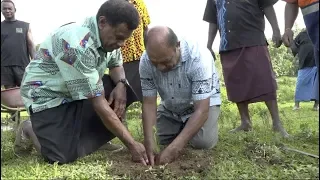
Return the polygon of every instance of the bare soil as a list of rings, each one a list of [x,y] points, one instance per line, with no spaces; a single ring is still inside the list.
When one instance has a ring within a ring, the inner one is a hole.
[[[116,176],[121,179],[128,179],[151,180],[158,180],[177,179],[184,176],[193,176],[202,177],[207,174],[207,171],[212,168],[212,163],[213,155],[212,151],[195,150],[190,148],[186,148],[181,154],[179,158],[174,162],[170,164],[164,166],[150,167],[146,167],[140,164],[130,161],[131,157],[128,151],[126,150],[108,155],[108,159],[112,161],[112,165],[109,171],[109,175]]]

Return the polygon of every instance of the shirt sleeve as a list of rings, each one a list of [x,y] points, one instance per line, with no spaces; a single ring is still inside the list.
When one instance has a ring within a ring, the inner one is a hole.
[[[298,0],[282,0],[288,3],[290,3],[294,4],[298,3]]]
[[[203,47],[194,46],[192,49],[192,57],[193,61],[191,65],[191,70],[189,74],[189,77],[191,81],[192,96],[192,100],[195,101],[203,100],[209,98],[213,94],[217,87],[217,85],[213,83],[217,82],[212,78],[215,76],[214,61],[212,56],[207,48]]]
[[[96,68],[96,57],[93,50],[90,47],[85,49],[80,48],[71,48],[66,41],[64,47],[68,47],[61,55],[56,57],[56,63],[58,66],[63,79],[65,81],[66,87],[70,94],[73,100],[77,100],[88,99],[102,95],[104,88],[101,78],[97,69]]]
[[[217,22],[217,11],[216,4],[215,0],[207,0],[207,4],[206,5],[204,14],[203,19],[205,21],[209,23],[212,23],[217,24],[218,20]]]
[[[123,63],[123,59],[120,47],[119,49],[113,51],[109,54],[108,54],[110,57],[110,61],[109,61],[107,66],[108,68],[112,68],[122,66]]]
[[[261,9],[263,9],[267,7],[272,6],[278,2],[278,0],[258,0],[258,3]]]
[[[141,3],[140,1],[139,5],[142,11],[141,13],[142,23],[143,23],[143,27],[147,27],[151,22],[149,14],[146,6],[143,0],[141,0]]]
[[[140,60],[139,70],[141,82],[142,93],[144,97],[150,97],[157,96],[157,90],[155,85],[155,81],[152,74],[152,69],[151,64],[147,61],[149,61],[145,52],[144,52]]]

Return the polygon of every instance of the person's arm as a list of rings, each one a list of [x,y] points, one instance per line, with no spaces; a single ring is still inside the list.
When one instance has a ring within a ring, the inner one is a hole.
[[[144,144],[146,149],[150,164],[153,165],[154,163],[153,153],[154,149],[154,143],[153,126],[154,126],[156,122],[157,104],[157,91],[154,80],[152,74],[152,67],[150,63],[148,61],[146,53],[144,52],[141,58],[139,68],[139,72],[141,81],[141,85],[143,97],[142,106],[142,119],[144,138]]]
[[[35,46],[33,41],[33,37],[30,26],[29,27],[27,34],[27,46],[29,55],[32,60],[35,58],[35,53],[36,51]]]
[[[285,8],[285,31],[290,30],[291,30],[294,24],[294,22],[295,22],[299,12],[299,7],[296,0],[284,0],[287,2]]]
[[[122,123],[111,107],[110,107],[108,102],[104,97],[104,92],[103,95],[90,99],[95,110],[101,119],[105,127],[110,131],[124,143],[129,149],[134,145],[135,141],[127,129]]]
[[[278,32],[280,35],[280,31],[276,15],[273,5],[272,5],[265,7],[263,10],[267,19],[269,22],[272,28],[273,32]]]
[[[114,83],[116,84],[120,81],[119,80],[127,78],[125,76],[125,74],[124,69],[122,65],[123,65],[123,60],[122,56],[121,51],[122,50],[118,49],[110,53],[111,59],[108,64],[109,72],[109,74]]]
[[[264,13],[272,28],[273,32],[272,40],[274,44],[276,47],[280,47],[282,43],[281,34],[278,23],[275,11],[273,5],[279,0],[259,0],[258,3],[260,7]]]
[[[62,76],[71,95],[73,100],[80,100],[87,99],[91,101],[94,109],[97,113],[101,119],[105,127],[122,141],[129,149],[135,145],[135,141],[126,128],[121,122],[118,117],[115,113],[110,107],[108,102],[105,98],[104,93],[104,86],[98,71],[95,67],[96,57],[93,50],[91,49],[90,44],[87,44],[88,47],[84,50],[76,50],[80,47],[72,47],[72,44],[70,42],[70,49],[64,52],[64,54],[60,56],[57,56],[55,61],[59,68]],[[67,39],[64,43],[68,43]],[[72,61],[70,64],[70,59]]]
[[[293,38],[294,34],[292,30],[292,28],[297,17],[299,11],[299,7],[297,3],[297,0],[283,0],[287,2],[285,8],[285,28],[284,33],[282,37],[282,40],[284,44],[286,47],[290,47],[291,46],[293,42]]]
[[[217,24],[211,23],[209,23],[208,39],[207,44],[207,48],[210,50],[212,50],[212,46],[218,30]]]
[[[217,17],[217,12],[216,5],[215,1],[211,0],[207,0],[207,4],[206,5],[204,14],[203,19],[205,21],[209,23],[209,29],[208,34],[207,47],[211,53],[214,58],[214,60],[216,59],[215,54],[212,49],[212,46],[218,30],[218,25],[217,27],[218,22]]]

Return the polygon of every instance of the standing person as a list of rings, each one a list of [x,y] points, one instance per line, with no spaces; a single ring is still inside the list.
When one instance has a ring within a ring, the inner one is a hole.
[[[220,112],[221,99],[220,94],[219,78],[215,68],[213,57],[207,49],[198,45],[199,44],[182,38],[178,39],[175,33],[169,27],[157,26],[150,29],[147,34],[146,43],[146,50],[141,57],[140,68],[140,72],[143,96],[142,108],[143,118],[144,142],[150,164],[164,164],[172,162],[178,157],[180,152],[190,143],[193,148],[200,149],[211,149],[218,143],[218,119]],[[156,126],[160,144],[167,146],[164,150],[157,155],[154,163],[154,144],[153,127],[156,123]],[[160,105],[157,108],[157,91],[162,100]]]
[[[267,45],[268,44],[264,34],[265,25],[264,16],[266,16],[272,27],[273,31],[273,40],[278,48],[281,44],[281,36],[273,6],[278,0],[207,0],[207,3],[203,19],[210,23],[209,30],[207,48],[211,49],[218,27],[221,35],[220,52],[223,73],[229,100],[236,103],[241,117],[241,126],[231,131],[233,132],[242,130],[247,131],[252,129],[248,106],[250,103],[265,102],[271,114],[273,122],[273,130],[280,132],[286,138],[288,134],[282,125],[279,115],[276,92],[277,86]]]
[[[296,56],[297,54],[299,61],[299,66],[295,95],[295,105],[293,109],[294,110],[298,110],[300,107],[300,102],[314,100],[314,105],[313,109],[317,111],[319,107],[319,103],[315,98],[314,90],[316,83],[316,79],[318,72],[317,68],[315,64],[314,55],[314,48],[306,30],[302,30],[297,36],[292,43],[291,48],[293,55]]]
[[[139,70],[139,66],[140,58],[145,49],[144,39],[145,33],[146,33],[148,29],[148,25],[150,24],[150,19],[148,11],[146,6],[143,0],[129,0],[129,2],[133,4],[139,13],[140,18],[140,22],[137,28],[133,33],[131,37],[127,40],[126,41],[124,47],[121,48],[121,52],[123,57],[123,67],[125,71],[129,84],[130,84],[137,95],[139,101],[142,101],[142,93],[140,79]]]
[[[5,19],[5,20],[1,22],[1,83],[6,89],[15,87],[21,85],[21,81],[26,67],[29,63],[30,59],[34,59],[35,52],[35,48],[32,35],[31,30],[29,23],[17,20],[15,17],[16,10],[15,5],[11,0],[2,0],[1,3],[1,11]]]
[[[293,41],[293,33],[292,28],[297,17],[299,10],[299,6],[301,9],[308,34],[314,46],[314,50],[315,62],[319,72],[319,0],[283,0],[287,2],[286,6],[285,7],[285,33],[283,34],[283,38],[282,38],[285,46],[290,47]],[[318,73],[314,90],[314,94],[316,95],[316,100],[319,101],[319,73]]]
[[[49,36],[45,40],[40,46],[35,59],[28,65],[22,82],[21,93],[25,106],[30,116],[31,121],[24,121],[19,131],[20,140],[30,138],[37,149],[48,162],[70,163],[97,150],[104,144],[117,137],[126,145],[130,152],[133,160],[145,164],[147,160],[144,146],[135,140],[120,120],[125,111],[126,107],[136,100],[136,97],[128,85],[122,65],[122,56],[119,48],[123,46],[126,39],[128,39],[139,24],[139,14],[133,5],[124,0],[107,0],[99,9],[96,16],[86,18],[82,23],[73,23],[60,27]],[[111,75],[103,75],[107,67]]]

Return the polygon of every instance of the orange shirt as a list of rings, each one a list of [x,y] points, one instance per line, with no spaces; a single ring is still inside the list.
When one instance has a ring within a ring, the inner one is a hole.
[[[135,6],[139,13],[140,19],[140,23],[136,30],[135,30],[130,38],[126,40],[124,47],[121,48],[121,52],[123,57],[123,61],[124,63],[133,61],[138,60],[140,60],[140,58],[145,49],[144,42],[144,38],[143,36],[144,30],[150,23],[150,19],[146,6],[143,1],[144,0],[132,0],[131,3]]]
[[[319,2],[319,0],[283,0],[289,3],[298,3],[299,7],[303,8],[304,7],[308,6],[314,3]]]

